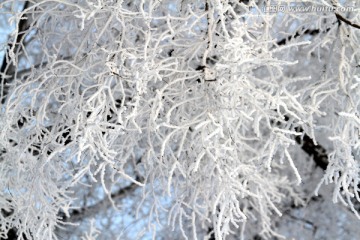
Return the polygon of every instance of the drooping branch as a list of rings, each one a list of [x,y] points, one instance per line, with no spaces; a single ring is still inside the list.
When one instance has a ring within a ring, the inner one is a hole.
[[[328,157],[325,148],[318,144],[318,145],[315,144],[312,138],[305,133],[303,136],[304,137],[296,136],[295,140],[308,155],[312,157],[316,165],[317,166],[324,170],[326,170],[326,169],[328,165]],[[292,39],[297,38],[304,35],[309,35],[314,36],[321,33],[322,32],[327,32],[332,28],[328,28],[323,31],[319,29],[307,29],[302,31],[298,31],[293,35],[282,39],[277,42],[277,45],[284,45],[289,41]],[[297,127],[295,130],[300,133],[303,133],[304,131],[301,127]],[[288,118],[286,115],[285,119],[288,120]]]
[[[81,208],[80,210],[73,210],[68,218],[63,212],[60,212],[59,215],[62,219],[62,222],[77,222],[86,218],[88,218],[96,214],[101,209],[106,209],[110,208],[112,203],[111,203],[110,199],[114,202],[122,199],[128,196],[136,191],[139,187],[139,185],[134,182],[133,182],[127,186],[122,188],[108,196],[96,203],[90,206]],[[145,178],[138,176],[140,175],[136,174],[135,181],[138,182],[143,182]],[[136,162],[135,164],[139,164],[141,162],[141,158],[139,158]]]
[[[105,197],[105,198],[94,204],[90,206],[86,207],[84,207],[78,210],[74,210],[70,213],[70,217],[66,217],[64,213],[59,214],[62,219],[63,222],[78,222],[86,218],[92,217],[102,209],[107,209],[111,206],[111,202],[108,196]],[[137,190],[140,186],[135,183],[131,183],[131,184],[123,188],[122,188],[116,192],[111,194],[111,197],[112,201],[118,201],[128,196]],[[140,181],[143,180],[139,177],[136,177],[136,181]]]
[[[7,86],[9,82],[10,82],[12,78],[7,78],[5,77],[8,72],[14,70],[12,70],[14,67],[9,59],[9,51],[12,46],[9,42],[7,50],[3,58],[3,60],[0,66],[0,102],[4,104],[7,93],[9,87]],[[19,33],[16,38],[15,40],[15,44],[14,48],[16,53],[19,50],[20,44],[24,37],[25,32],[29,25],[27,19],[22,18],[19,22],[18,25],[18,29]],[[6,239],[10,240],[14,240],[19,238],[16,228],[12,228],[7,232]],[[7,212],[2,209],[1,214],[6,217],[10,217],[13,213],[13,211],[11,212]],[[23,9],[24,9],[28,8],[30,4],[29,1],[25,1]],[[5,153],[5,149],[0,154],[1,157],[1,154]],[[27,238],[23,235],[23,239]]]
[[[303,128],[299,127],[295,127],[295,131],[299,133],[303,133],[303,136],[296,136],[295,139],[296,143],[297,143],[301,146],[302,150],[312,157],[316,165],[317,166],[324,170],[326,170],[327,167],[329,162],[328,161],[329,157],[328,157],[326,149],[322,146],[318,144],[315,144],[312,138],[304,132]],[[289,116],[285,116],[285,121],[289,121]],[[276,124],[280,124],[279,122]]]
[[[26,30],[28,29],[29,25],[28,20],[25,18],[21,18],[21,19],[18,23],[18,33],[14,43],[9,43],[4,57],[2,63],[0,67],[0,89],[1,93],[0,95],[1,103],[4,103],[7,93],[9,87],[8,85],[12,80],[14,78],[7,78],[6,75],[14,72],[14,67],[16,67],[11,64],[10,58],[9,60],[10,51],[9,53],[10,49],[14,46],[11,44],[15,44],[14,49],[14,53],[18,52],[22,42],[25,36]],[[25,1],[24,5],[23,10],[27,9],[30,5],[30,1]]]

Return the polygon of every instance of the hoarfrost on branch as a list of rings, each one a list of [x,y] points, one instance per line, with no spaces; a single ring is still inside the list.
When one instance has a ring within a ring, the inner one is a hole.
[[[264,238],[281,237],[281,229],[276,222],[289,213],[286,207],[307,205],[313,192],[317,194],[328,183],[331,187],[329,197],[335,202],[341,202],[358,217],[359,192],[360,116],[359,8],[350,1],[306,1],[300,4],[339,6],[353,6],[357,11],[344,13],[334,12],[294,12],[276,13],[264,11],[275,4],[291,7],[292,1],[232,0],[227,1],[215,0],[190,1],[186,0],[78,0],[27,1],[5,0],[0,3],[1,27],[7,21],[16,25],[3,49],[5,54],[1,70],[0,157],[0,238],[7,238],[12,230],[20,239],[174,239],[175,233],[183,239],[248,239],[255,233]],[[314,182],[313,171],[326,170],[321,178]]]

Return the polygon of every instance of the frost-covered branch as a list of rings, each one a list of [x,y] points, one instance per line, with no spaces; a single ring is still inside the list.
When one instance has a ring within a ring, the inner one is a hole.
[[[3,73],[12,74],[8,90],[3,83],[1,90],[7,98],[1,103],[0,146],[2,151],[0,163],[0,208],[7,212],[12,212],[11,216],[0,215],[0,236],[5,237],[12,228],[28,239],[55,239],[61,237],[61,226],[75,231],[65,232],[77,238],[136,239],[153,234],[153,238],[169,239],[175,233],[185,239],[230,239],[236,235],[245,239],[254,232],[263,238],[282,237],[274,221],[282,216],[285,202],[300,202],[304,193],[300,190],[309,178],[305,173],[314,165],[299,157],[298,144],[314,159],[315,164],[326,172],[321,183],[334,183],[332,200],[342,202],[358,214],[352,203],[358,201],[359,157],[359,34],[356,28],[334,23],[334,14],[330,12],[322,15],[312,12],[277,15],[263,10],[271,5],[262,1],[230,1],[206,0],[202,1],[138,0],[55,1],[41,0],[30,4],[21,13],[12,13],[17,23],[13,41],[21,34],[20,42],[10,46],[5,61],[14,65],[13,69],[6,68]],[[30,21],[27,29],[19,29],[24,16]],[[10,6],[14,0],[5,0],[0,6]],[[73,221],[80,224],[76,229],[71,226]],[[351,19],[358,19],[358,12],[354,12]]]

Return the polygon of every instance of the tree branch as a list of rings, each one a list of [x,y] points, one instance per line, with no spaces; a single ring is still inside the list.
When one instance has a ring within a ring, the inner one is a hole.
[[[300,144],[302,149],[310,156],[312,156],[313,160],[314,160],[316,165],[321,168],[321,169],[326,170],[327,167],[329,162],[328,161],[328,157],[325,148],[320,145],[315,145],[314,141],[306,134],[305,133],[302,139],[300,136],[296,136],[295,139],[298,144]],[[303,130],[300,126],[295,129],[298,133],[299,132],[303,133]]]
[[[340,21],[345,23],[355,28],[360,29],[360,25],[356,23],[354,23],[348,19],[344,17],[340,14],[336,12],[335,11],[336,18]]]
[[[323,31],[320,31],[320,29],[307,29],[304,31],[297,31],[295,34],[277,41],[277,45],[284,45],[289,41],[294,38],[297,38],[304,35],[309,35],[313,36],[318,34],[322,32],[327,32],[332,28],[328,28]]]
[[[62,219],[63,222],[78,222],[86,218],[88,218],[94,215],[99,212],[99,209],[107,209],[111,206],[111,202],[108,197],[107,195],[105,198],[94,204],[90,206],[81,208],[80,210],[73,210],[69,217],[66,217],[64,213],[59,214]],[[137,189],[138,189],[139,185],[135,183],[131,183],[131,184],[119,190],[115,193],[110,194],[112,200],[116,201],[121,199],[127,196],[132,193]],[[141,177],[137,176],[135,181],[142,181]]]
[[[10,83],[9,78],[5,78],[6,73],[9,72],[15,72],[11,70],[14,67],[12,67],[9,61],[9,52],[13,44],[9,43],[0,68],[0,87],[1,85],[0,91],[1,103],[4,103],[7,93],[9,87],[7,85]],[[28,20],[23,18],[19,21],[18,26],[18,34],[15,41],[15,52],[18,52],[19,48],[20,48],[20,44],[23,40],[25,36],[26,31],[29,27]],[[23,10],[27,9],[31,3],[27,0],[24,4]]]
[[[335,15],[339,22],[343,22],[355,28],[360,29],[360,25],[351,21],[343,16],[338,12],[334,11]],[[333,0],[332,4],[335,9],[339,7],[338,6],[339,4],[337,0]]]

